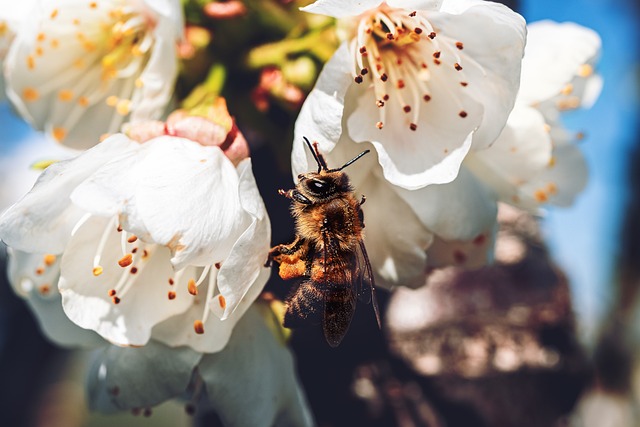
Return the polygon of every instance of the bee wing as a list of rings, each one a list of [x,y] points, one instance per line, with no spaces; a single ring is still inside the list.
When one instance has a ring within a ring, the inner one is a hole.
[[[357,290],[360,301],[367,303],[371,302],[373,306],[376,318],[379,328],[381,328],[380,314],[375,291],[375,283],[372,269],[365,246],[363,241],[360,241],[356,249],[356,256],[355,254],[358,275],[357,282],[358,288]]]
[[[323,233],[323,249],[320,254],[323,271],[321,286],[323,290],[324,311],[323,326],[325,337],[330,346],[334,347],[338,346],[347,332],[355,311],[357,299],[356,280],[356,265],[355,253],[349,252],[341,252],[337,243],[332,242],[327,233]]]

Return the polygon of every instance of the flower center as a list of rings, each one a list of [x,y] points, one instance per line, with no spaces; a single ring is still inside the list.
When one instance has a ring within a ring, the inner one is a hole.
[[[114,286],[107,290],[107,294],[114,304],[120,304],[124,297],[133,287],[140,274],[147,265],[158,248],[158,244],[146,243],[117,224],[117,217],[113,217],[104,228],[98,242],[92,264],[92,275],[97,277],[104,273],[105,268],[111,269],[115,266],[101,265],[106,253],[113,251],[114,242],[112,237],[115,229],[120,236],[119,242],[116,250],[122,255],[117,261],[118,268],[122,270],[118,279]],[[177,299],[176,287],[185,286],[191,295],[198,296],[201,285],[206,287],[206,296],[203,302],[203,312],[201,318],[194,322],[194,331],[199,334],[204,334],[204,325],[209,318],[211,309],[208,303],[213,301],[215,311],[221,314],[226,306],[226,300],[217,288],[217,278],[221,263],[216,263],[202,267],[197,280],[193,277],[185,276],[186,269],[177,270],[173,276],[168,278],[170,289],[167,294],[169,300]],[[72,234],[82,227],[92,215],[87,213],[75,226]],[[45,259],[45,263],[53,264],[56,258],[49,255]]]
[[[354,81],[360,84],[369,78],[373,88],[376,105],[379,109],[379,121],[375,124],[379,130],[383,128],[386,116],[386,108],[391,104],[395,108],[399,107],[405,114],[411,114],[409,128],[414,132],[417,128],[421,104],[431,101],[433,96],[430,87],[434,78],[434,74],[429,67],[445,67],[453,73],[462,73],[457,78],[461,77],[460,86],[465,88],[469,84],[464,78],[462,60],[458,52],[464,49],[463,43],[438,34],[427,18],[425,12],[408,12],[402,9],[394,9],[382,4],[378,9],[359,17],[357,32],[351,47],[355,60]],[[453,101],[461,105],[459,94],[451,92]],[[460,108],[458,115],[463,118],[467,116],[466,112]]]

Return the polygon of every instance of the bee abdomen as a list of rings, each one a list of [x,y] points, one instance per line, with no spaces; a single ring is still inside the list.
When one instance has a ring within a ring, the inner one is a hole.
[[[284,317],[284,326],[288,328],[293,328],[302,326],[304,322],[309,320],[320,319],[322,305],[323,295],[322,291],[318,289],[314,283],[310,281],[305,281],[299,286],[295,292],[291,294],[287,301],[287,310]]]

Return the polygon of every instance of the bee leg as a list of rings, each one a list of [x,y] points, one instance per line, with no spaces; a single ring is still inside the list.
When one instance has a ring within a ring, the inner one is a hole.
[[[291,255],[297,252],[303,244],[303,240],[296,236],[296,239],[290,244],[280,244],[275,246],[270,250],[268,254],[268,258],[265,264],[265,267],[270,267],[273,261],[280,263],[281,261],[282,255]]]

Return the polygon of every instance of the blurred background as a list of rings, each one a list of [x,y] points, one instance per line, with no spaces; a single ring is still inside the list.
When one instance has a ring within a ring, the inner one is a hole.
[[[382,335],[376,327],[371,310],[358,310],[349,334],[339,348],[330,350],[318,329],[293,333],[290,343],[296,355],[299,374],[318,424],[322,426],[625,426],[640,425],[640,181],[639,6],[635,0],[522,0],[506,3],[530,22],[544,19],[575,22],[599,32],[603,43],[598,69],[605,82],[601,96],[592,109],[572,111],[564,116],[567,128],[586,133],[582,147],[590,169],[590,183],[571,208],[549,209],[540,221],[513,211],[501,210],[501,235],[519,240],[527,250],[519,260],[498,257],[496,266],[472,273],[450,269],[431,279],[428,287],[420,290],[378,294],[385,319]],[[86,413],[83,400],[82,367],[88,355],[51,346],[41,335],[28,307],[9,289],[2,260],[0,272],[0,424],[8,426],[219,425],[214,414],[186,415],[183,403],[168,403],[148,417],[125,414],[114,417]],[[292,186],[288,161],[295,112],[302,100],[273,83],[274,70],[265,70],[262,64],[241,66],[241,56],[227,40],[255,45],[270,42],[261,31],[266,28],[274,41],[288,30],[286,21],[261,21],[240,34],[234,22],[208,22],[216,36],[212,47],[223,63],[240,64],[227,81],[228,91],[241,93],[228,99],[230,113],[253,127],[242,129],[252,147],[256,179],[272,219],[274,242],[291,241],[294,225],[276,190]],[[15,116],[6,101],[0,103],[0,210],[6,208],[29,189],[38,173],[30,168],[35,160],[61,159],[73,154],[52,144]],[[187,93],[209,70],[198,70],[197,55],[191,62],[192,75],[182,75],[180,91]],[[274,274],[266,290],[282,298],[288,287]],[[326,52],[319,51],[312,62],[296,63],[297,69],[317,68]],[[444,307],[437,315],[427,312],[429,305],[410,305],[417,300]],[[314,82],[300,79],[297,83],[304,93]],[[267,2],[246,1],[248,7],[258,10]],[[258,87],[251,94],[240,91],[244,87]],[[290,2],[273,2],[284,8]]]

